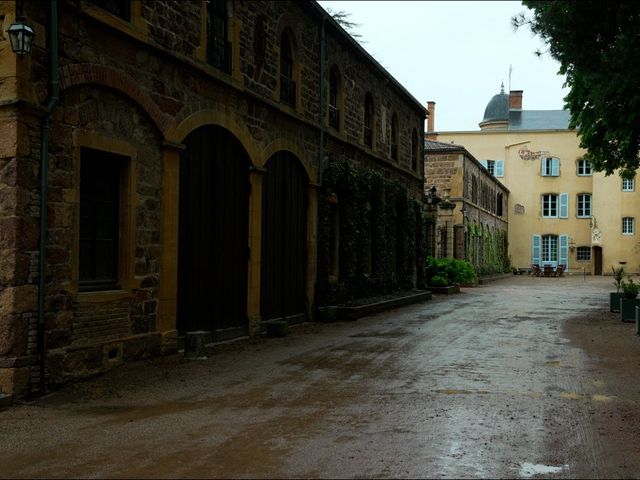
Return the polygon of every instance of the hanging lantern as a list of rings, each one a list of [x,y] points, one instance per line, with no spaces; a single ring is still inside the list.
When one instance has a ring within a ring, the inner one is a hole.
[[[34,34],[34,30],[19,17],[16,22],[10,25],[7,31],[13,52],[20,56],[22,56],[30,53]]]

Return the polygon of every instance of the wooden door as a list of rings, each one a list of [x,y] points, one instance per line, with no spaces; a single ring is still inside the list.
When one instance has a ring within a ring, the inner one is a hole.
[[[249,157],[238,140],[229,132],[221,127],[204,126],[191,133],[185,140],[186,149],[181,156],[180,166],[178,286],[178,329],[182,332],[200,330],[213,332],[213,340],[248,334],[247,303],[248,232]]]
[[[598,246],[594,246],[593,248],[594,270],[594,275],[602,275],[602,248]]]
[[[307,216],[308,200],[308,177],[300,161],[290,152],[280,152],[268,159],[263,185],[262,249],[261,266],[261,315],[264,320],[289,317],[290,321],[302,320],[306,314]]]

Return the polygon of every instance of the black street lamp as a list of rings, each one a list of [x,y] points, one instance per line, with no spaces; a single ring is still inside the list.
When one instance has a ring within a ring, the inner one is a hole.
[[[7,31],[13,52],[20,56],[26,55],[30,53],[34,34],[35,36],[33,29],[25,23],[24,18],[18,17],[15,22],[10,25]]]

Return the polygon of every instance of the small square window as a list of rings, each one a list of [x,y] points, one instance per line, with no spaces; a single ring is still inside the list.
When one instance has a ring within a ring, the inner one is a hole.
[[[632,178],[628,179],[623,179],[622,182],[622,191],[625,192],[630,192],[634,191],[635,184],[634,179],[635,178]]]
[[[623,217],[622,222],[622,234],[625,235],[633,235],[634,233],[634,218],[632,217]]]
[[[580,176],[591,176],[592,174],[591,163],[586,160],[580,159],[582,160],[578,160],[577,165],[577,175]]]
[[[587,246],[580,246],[582,247],[577,247],[576,252],[576,260],[579,261],[591,261],[591,248]]]

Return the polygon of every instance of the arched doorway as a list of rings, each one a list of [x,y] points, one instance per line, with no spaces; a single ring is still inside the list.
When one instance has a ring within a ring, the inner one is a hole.
[[[283,151],[275,154],[267,161],[263,185],[262,246],[261,269],[261,315],[264,320],[279,318],[288,318],[290,322],[302,321],[306,314],[307,221],[308,191],[309,178],[297,157],[291,153]]]
[[[184,142],[186,148],[180,159],[177,327],[180,332],[200,330],[211,331],[213,341],[248,334],[247,302],[249,173],[250,159],[240,142],[228,131],[221,127],[208,125],[199,128],[188,135]]]

